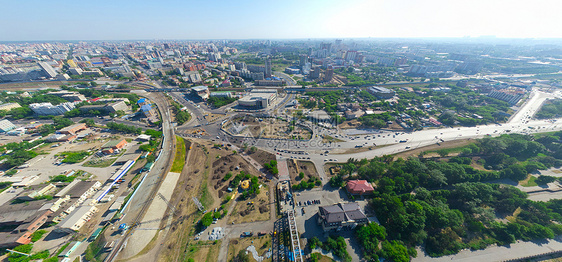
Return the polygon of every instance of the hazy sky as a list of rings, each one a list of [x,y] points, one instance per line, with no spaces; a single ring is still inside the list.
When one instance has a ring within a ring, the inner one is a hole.
[[[119,40],[142,39],[223,39],[276,38],[330,38],[377,37],[444,37],[487,36],[526,38],[533,37],[562,38],[562,1],[556,0],[367,0],[264,0],[257,1],[245,0],[163,0],[159,1],[121,0],[69,1],[47,0],[0,0],[3,12],[0,16],[0,41],[41,40]]]

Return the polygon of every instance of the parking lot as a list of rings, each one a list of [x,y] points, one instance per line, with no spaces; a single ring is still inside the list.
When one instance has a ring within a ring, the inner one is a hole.
[[[352,231],[343,230],[339,232],[324,232],[322,228],[318,223],[318,211],[320,206],[326,206],[336,204],[342,202],[347,202],[352,201],[347,197],[347,192],[343,189],[333,189],[327,183],[323,189],[319,188],[315,188],[311,190],[307,190],[295,192],[295,209],[297,226],[301,237],[301,244],[304,248],[306,244],[306,240],[316,236],[323,242],[328,236],[333,235],[343,236],[348,244],[347,250],[354,260],[359,258],[360,250],[356,241],[352,241]],[[372,222],[378,222],[374,216],[374,215],[367,207],[368,201],[361,199],[355,200],[366,214]],[[312,201],[309,206],[308,201]]]

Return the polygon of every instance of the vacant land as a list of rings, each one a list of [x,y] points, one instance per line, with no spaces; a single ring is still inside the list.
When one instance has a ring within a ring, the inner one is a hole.
[[[170,172],[181,173],[182,170],[185,164],[186,158],[186,144],[182,138],[178,136],[176,136],[176,142],[177,140],[176,147],[176,152],[173,164]]]
[[[260,192],[256,197],[251,197],[243,201],[237,201],[233,210],[229,217],[228,224],[238,224],[250,222],[269,220],[270,216],[270,201],[268,195],[269,190],[267,186],[263,186],[260,188]]]
[[[272,160],[276,160],[276,159],[275,155],[265,151],[258,149],[252,152],[251,148],[250,147],[247,154],[257,162],[263,165],[264,163],[268,163]]]
[[[159,257],[159,261],[187,261],[190,257],[196,261],[217,261],[219,244],[210,246],[205,244],[200,245],[194,240],[198,221],[202,218],[203,214],[197,209],[191,197],[197,197],[206,210],[220,209],[221,204],[230,205],[225,200],[228,193],[227,189],[232,179],[242,171],[257,177],[262,174],[243,159],[239,154],[235,153],[228,147],[197,139],[186,146],[188,157],[186,166],[183,170],[170,202],[176,209],[170,228]],[[254,200],[249,199],[239,203],[230,215],[238,221],[246,221],[265,220],[269,219],[269,207],[268,188],[262,186],[260,193]],[[244,217],[240,216],[240,211],[244,212],[248,201],[253,201],[255,207]],[[265,209],[260,210],[260,205],[265,205]],[[233,176],[225,178],[229,172]]]
[[[409,157],[409,156],[413,156],[417,157],[423,152],[429,153],[423,156],[428,157],[432,157],[440,155],[437,152],[444,149],[449,149],[450,153],[455,153],[455,148],[459,148],[468,145],[474,141],[466,138],[465,140],[461,140],[449,141],[438,144],[428,146],[419,148],[412,150],[399,153],[395,155],[395,159],[401,158],[405,159]],[[459,150],[458,152],[460,152],[460,148]]]
[[[311,177],[319,178],[318,174],[315,167],[313,163],[309,161],[303,161],[291,159],[287,160],[289,173],[291,179],[291,183],[294,185],[299,183],[304,180],[308,181]],[[302,171],[303,177],[298,176]]]
[[[213,262],[218,261],[218,257],[217,257],[221,244],[220,240],[216,242],[212,241],[199,241],[190,243],[187,249],[184,261],[189,261],[189,259],[193,259],[193,261],[198,261]]]
[[[181,173],[178,183],[170,200],[171,205],[174,206],[176,211],[173,216],[172,223],[170,227],[162,249],[159,253],[159,261],[187,261],[187,255],[192,257],[196,256],[199,251],[204,252],[208,252],[202,248],[194,247],[190,244],[195,244],[193,237],[195,223],[202,216],[193,202],[191,197],[197,197],[201,194],[200,187],[203,179],[201,167],[205,166],[207,156],[203,148],[200,144],[193,143],[189,153],[189,157],[187,161],[189,164]],[[163,218],[163,224],[168,218]]]
[[[257,252],[259,256],[264,256],[267,251],[272,247],[271,242],[271,235],[267,234],[258,238],[257,236],[231,240],[229,244],[228,257],[228,261],[231,261],[232,258],[237,255],[240,250],[246,250],[251,244],[255,247]],[[253,257],[251,253],[249,253],[249,261],[257,261]],[[270,258],[266,258],[262,261],[272,261],[271,257]]]

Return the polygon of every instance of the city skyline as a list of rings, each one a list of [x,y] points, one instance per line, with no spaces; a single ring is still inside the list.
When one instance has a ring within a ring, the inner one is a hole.
[[[24,3],[15,1],[3,3],[5,10],[10,10],[0,20],[5,25],[0,31],[3,41],[41,41],[175,39],[296,39],[319,38],[433,38],[494,36],[500,38],[562,38],[562,29],[556,27],[562,20],[555,12],[561,4],[557,2],[548,0],[530,2],[526,1],[454,1],[433,0],[421,2],[408,0],[396,1],[308,1],[260,2],[247,0],[234,2],[222,1],[203,2],[187,1],[141,2],[125,1],[113,2],[105,1],[70,3],[62,1],[28,1]]]

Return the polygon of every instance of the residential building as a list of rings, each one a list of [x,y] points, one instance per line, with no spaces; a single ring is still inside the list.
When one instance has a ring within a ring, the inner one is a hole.
[[[270,78],[272,75],[272,64],[271,57],[268,56],[265,61],[265,73],[264,71],[265,78]]]
[[[326,82],[330,82],[332,80],[333,76],[333,68],[332,66],[328,66],[328,67],[325,72],[324,81]]]
[[[184,79],[191,83],[198,83],[202,82],[201,76],[200,76],[199,72],[195,71],[189,71],[191,72],[186,72],[185,75]]]
[[[361,209],[358,203],[354,202],[348,203],[339,203],[334,205],[328,206],[323,206],[319,207],[318,216],[318,224],[320,224],[325,232],[329,231],[334,230],[338,231],[344,228],[348,228],[352,229],[359,225],[368,223],[368,219],[364,213]]]
[[[309,77],[309,79],[316,79],[320,78],[320,76],[321,70],[319,66],[315,66],[315,68],[314,66],[310,72]]]

